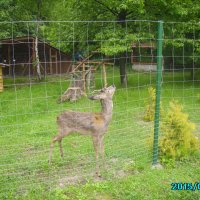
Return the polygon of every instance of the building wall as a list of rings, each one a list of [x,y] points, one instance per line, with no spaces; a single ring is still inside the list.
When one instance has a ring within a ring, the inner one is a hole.
[[[146,64],[140,63],[142,64],[134,64],[132,65],[132,69],[136,71],[156,71],[157,69],[157,65],[155,64]]]
[[[10,65],[10,67],[6,67],[3,71],[4,76],[5,75],[36,75],[36,71],[35,66],[36,65],[35,58],[35,41],[36,40],[32,39],[27,40],[27,38],[23,40],[22,40],[12,43],[12,41],[8,42],[5,42],[1,47],[1,53],[0,62]],[[43,42],[39,41],[38,46],[39,56],[41,67],[41,71],[43,75],[46,71],[46,74],[53,74],[68,73],[71,69],[71,60],[70,56],[59,51],[58,49],[54,48],[47,44]]]

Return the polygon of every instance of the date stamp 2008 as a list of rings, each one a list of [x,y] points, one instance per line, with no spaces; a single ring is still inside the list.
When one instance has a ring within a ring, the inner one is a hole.
[[[171,182],[171,190],[186,190],[193,191],[200,190],[200,182],[190,183],[180,183],[182,182],[178,183],[173,182],[172,184]]]

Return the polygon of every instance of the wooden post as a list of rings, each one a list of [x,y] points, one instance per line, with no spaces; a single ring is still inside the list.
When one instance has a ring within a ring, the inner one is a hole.
[[[91,82],[91,72],[92,74],[91,69],[93,67],[89,67],[89,69],[86,76],[87,86],[87,90],[89,91],[90,90]]]
[[[102,68],[103,72],[104,86],[105,87],[107,87],[107,81],[106,70],[105,63],[103,63]]]
[[[83,87],[84,93],[86,93],[86,78],[85,73],[86,75],[85,67],[85,63],[83,63],[82,71],[82,75],[83,83],[84,84]]]
[[[2,69],[2,65],[0,65],[0,92],[3,92],[3,76]]]

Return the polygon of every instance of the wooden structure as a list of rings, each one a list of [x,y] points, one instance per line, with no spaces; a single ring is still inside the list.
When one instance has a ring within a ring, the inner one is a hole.
[[[4,91],[3,90],[3,74],[2,70],[4,66],[1,62],[0,64],[0,92]]]
[[[156,48],[155,43],[151,42],[153,43],[134,43],[132,46],[132,53],[131,57],[132,67],[134,70],[141,71],[156,71]]]
[[[3,92],[4,87],[3,82],[3,68],[8,67],[10,66],[3,64],[5,63],[0,63],[0,92]]]
[[[96,70],[100,67],[102,67],[102,72],[104,84],[104,87],[107,87],[107,80],[106,69],[106,65],[113,65],[113,63],[106,62],[102,61],[89,60],[89,58],[93,56],[95,54],[91,54],[91,55],[81,61],[76,62],[76,64],[71,68],[73,68],[70,74],[71,74],[72,77],[71,82],[69,88],[65,91],[63,95],[62,94],[58,100],[59,104],[61,102],[68,101],[66,100],[74,101],[78,100],[81,96],[86,95],[87,91],[88,88],[88,91],[91,87],[91,83],[92,81],[95,82],[94,78],[94,74]]]
[[[36,69],[35,65],[36,59],[36,53],[35,49],[36,39],[35,37],[30,37],[24,36],[26,37],[18,37],[11,39],[6,39],[0,40],[0,62],[8,65],[3,70],[3,74],[11,76],[14,75],[36,75]],[[71,60],[71,56],[63,52],[47,43],[41,40],[38,40],[38,51],[40,64],[41,68],[41,72],[44,74],[57,74],[66,73],[71,71],[71,66],[72,62]]]
[[[100,67],[102,67],[103,79],[104,83],[104,87],[107,87],[107,80],[106,69],[106,65],[113,65],[113,63],[106,62],[102,61],[94,61],[84,60],[76,63],[79,64],[73,69],[71,73],[75,73],[80,72],[82,73],[83,87],[84,92],[86,92],[86,88],[87,78],[89,73],[93,73]]]

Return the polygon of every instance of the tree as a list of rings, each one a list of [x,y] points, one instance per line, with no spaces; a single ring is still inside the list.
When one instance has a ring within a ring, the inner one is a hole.
[[[27,34],[36,36],[35,37],[34,52],[34,61],[39,80],[41,80],[41,76],[40,63],[38,49],[38,37],[40,37],[40,20],[42,20],[47,19],[49,11],[45,8],[50,7],[50,1],[45,1],[45,2],[41,0],[34,1],[30,0],[9,0],[7,1],[2,1],[0,2],[2,18],[0,19],[4,22],[0,24],[1,30],[5,30],[0,32],[0,37],[1,39],[6,38],[17,37],[27,35]],[[36,23],[24,22],[17,22],[20,21],[25,21],[27,20],[32,21],[36,21]]]
[[[28,0],[3,0],[0,2],[1,10],[1,21],[37,20],[38,12],[38,2],[40,2],[40,20],[51,20],[84,21],[81,23],[48,23],[48,22],[41,24],[39,30],[43,32],[42,36],[52,41],[52,45],[56,46],[66,52],[72,52],[73,48],[79,47],[85,49],[89,52],[90,50],[97,49],[105,55],[118,57],[120,68],[121,83],[125,85],[127,81],[126,74],[126,58],[130,51],[130,46],[132,42],[140,40],[140,38],[148,38],[155,39],[156,23],[151,23],[152,33],[149,32],[149,22],[130,22],[126,20],[159,20],[170,21],[199,22],[200,13],[200,2],[197,0],[140,0],[111,0],[107,1],[103,0],[70,0],[66,1],[62,0],[53,1],[47,0],[40,0],[36,1]],[[27,31],[27,27],[23,23],[11,24],[2,23],[0,24],[2,32],[0,34],[1,39],[10,36],[11,28],[15,32],[17,36],[24,35]],[[179,36],[191,39],[193,36],[193,30],[187,26],[183,32],[179,25],[173,28],[176,33],[178,38]],[[171,44],[167,44],[170,49],[173,45],[181,46],[181,42],[176,42],[171,40]],[[29,27],[30,34],[35,34],[35,28],[30,22]],[[165,34],[170,34],[172,28],[165,26]],[[199,53],[199,41],[195,45],[195,53]],[[60,43],[56,42],[57,38],[70,42]],[[199,31],[195,26],[196,35],[199,35]],[[93,42],[87,43],[88,38]],[[94,23],[90,23],[86,21],[94,21]],[[99,23],[101,20],[106,22],[102,23]],[[73,41],[74,45],[72,47],[71,41]],[[99,39],[101,42],[97,43]]]
[[[131,49],[130,46],[132,42],[140,40],[141,37],[155,39],[156,28],[155,30],[156,23],[152,28],[154,33],[149,33],[147,22],[140,23],[133,23],[125,21],[127,20],[149,20],[180,21],[198,21],[199,17],[200,5],[199,1],[195,0],[165,0],[161,1],[157,0],[112,0],[108,1],[100,0],[91,0],[79,1],[69,0],[67,1],[58,1],[51,16],[51,19],[65,20],[92,21],[107,20],[112,21],[117,21],[117,23],[107,23],[105,22],[101,24],[96,22],[92,26],[91,24],[83,23],[77,27],[74,24],[74,27],[67,27],[69,32],[75,30],[74,32],[76,40],[79,41],[79,45],[84,47],[88,36],[86,34],[85,27],[90,26],[89,39],[96,41],[101,40],[101,43],[95,43],[95,45],[90,45],[91,49],[99,48],[100,52],[106,55],[113,56],[119,60],[121,83],[125,86],[127,81],[126,70],[126,58]],[[72,34],[66,35],[63,37],[68,37],[68,39],[72,39]],[[179,26],[175,27],[177,31],[181,30]],[[69,51],[70,47],[64,46]],[[172,44],[176,46],[181,44]],[[169,34],[170,29],[167,29]],[[194,2],[196,6],[193,6]],[[181,33],[179,34],[186,35]]]
[[[127,55],[130,50],[131,42],[133,42],[136,38],[135,34],[133,34],[130,26],[127,26],[126,21],[131,15],[135,15],[135,17],[142,12],[143,2],[142,0],[127,0],[122,2],[118,0],[116,1],[107,1],[107,2],[99,0],[90,0],[86,1],[69,1],[62,7],[57,4],[57,9],[63,13],[64,12],[63,8],[65,8],[68,12],[64,14],[68,20],[72,19],[75,20],[91,20],[95,19],[100,20],[117,20],[117,23],[93,23],[93,25],[85,23],[79,24],[79,27],[72,27],[75,29],[73,37],[78,38],[79,44],[83,46],[88,37],[95,41],[100,41],[99,43],[97,42],[94,44],[90,45],[90,49],[97,49],[102,53],[107,56],[117,56],[120,67],[120,72],[121,82],[123,85],[127,85],[126,64],[126,59]],[[85,35],[89,32],[87,31],[82,31],[85,29],[85,25],[90,28],[89,35]],[[72,36],[68,35],[68,39]],[[52,16],[53,18],[56,16]],[[67,30],[73,30],[72,29]]]
[[[118,57],[120,68],[120,76],[121,84],[125,86],[127,85],[126,62],[127,55],[130,50],[131,43],[136,39],[136,36],[128,29],[132,27],[127,26],[126,20],[133,15],[137,16],[143,12],[143,0],[132,0],[118,1],[120,0],[110,1],[94,0],[92,1],[88,1],[89,5],[91,8],[95,6],[94,10],[96,11],[96,17],[101,18],[105,15],[104,19],[112,20],[116,20],[119,22],[116,24],[109,24],[105,23],[106,27],[102,28],[100,32],[96,34],[96,38],[102,37],[100,39],[106,42],[101,43],[100,51],[106,55],[111,55],[109,56],[115,55]],[[101,14],[103,10],[103,15]],[[81,6],[87,5],[85,4]],[[81,8],[79,5],[79,9]]]

